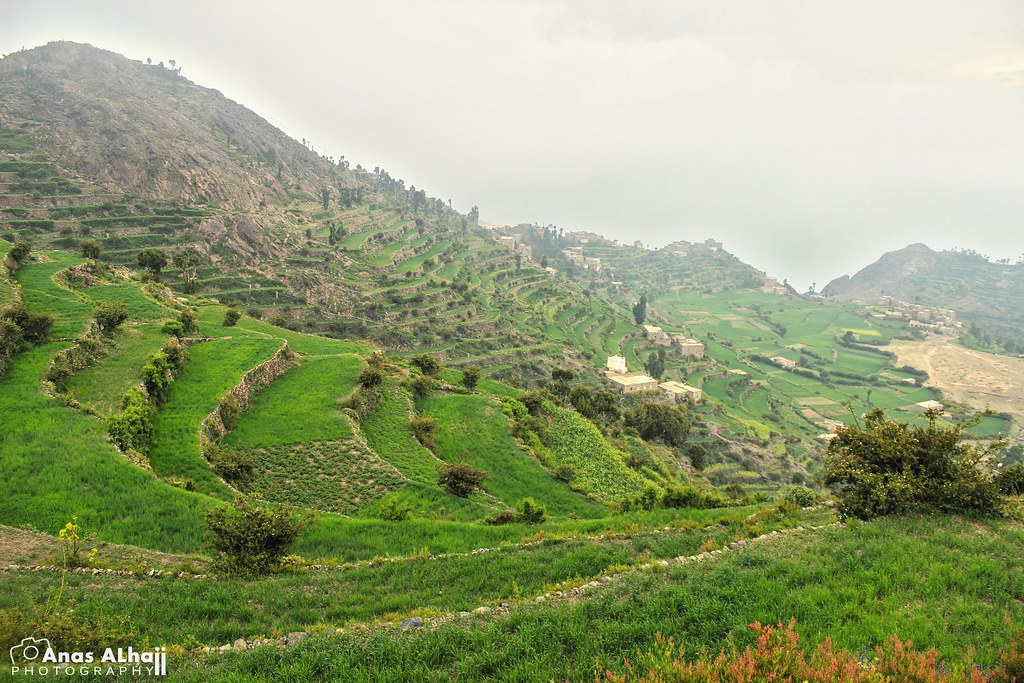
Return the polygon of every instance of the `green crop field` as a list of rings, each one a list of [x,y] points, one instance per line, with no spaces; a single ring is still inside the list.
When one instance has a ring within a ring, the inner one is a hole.
[[[637,651],[655,647],[658,633],[675,638],[692,658],[705,647],[712,655],[734,643],[740,648],[755,644],[749,623],[786,623],[795,617],[802,644],[813,647],[829,636],[836,647],[868,653],[895,634],[921,648],[935,647],[942,661],[962,665],[973,648],[974,662],[990,668],[1010,635],[1002,617],[1022,618],[1020,605],[1022,532],[1019,525],[985,524],[986,534],[980,537],[974,524],[957,518],[908,518],[780,538],[709,562],[632,575],[589,597],[571,602],[528,605],[498,617],[477,617],[438,628],[397,635],[382,630],[367,637],[349,633],[324,637],[292,652],[271,648],[192,663],[182,680],[219,680],[243,675],[250,680],[274,680],[295,674],[314,681],[343,677],[377,681],[511,680],[591,680],[596,664],[622,672],[626,658],[635,660]]]
[[[381,456],[411,480],[429,484],[437,484],[437,467],[442,464],[434,455],[417,441],[410,426],[411,401],[408,394],[394,384],[390,383],[384,387],[380,400],[375,408],[362,422],[362,430],[369,445]]]
[[[304,442],[339,440],[351,437],[353,431],[341,412],[340,401],[355,388],[357,378],[364,363],[357,355],[315,357],[303,361],[257,395],[234,429],[224,440],[229,445],[251,447],[268,447]]]
[[[217,340],[193,345],[189,350],[189,361],[181,375],[172,383],[166,401],[160,407],[154,419],[154,445],[150,453],[150,463],[159,475],[188,478],[194,481],[201,491],[230,499],[231,494],[210,469],[199,453],[198,432],[200,421],[216,408],[222,396],[238,383],[247,370],[270,358],[280,346],[280,341],[268,339],[238,339],[234,340]]]
[[[420,413],[438,420],[438,432],[435,438],[439,457],[449,462],[454,462],[465,456],[465,461],[487,472],[489,477],[485,485],[487,491],[511,506],[515,506],[522,498],[532,497],[545,506],[552,515],[565,515],[571,513],[584,517],[595,517],[605,515],[605,509],[572,491],[516,446],[511,437],[508,423],[498,402],[482,396],[450,395],[435,397],[419,402]]]
[[[547,403],[544,407],[544,412],[550,419],[552,423],[544,443],[550,450],[557,465],[569,465],[576,473],[572,481],[600,500],[611,502],[638,494],[642,491],[643,480],[625,465],[626,456],[606,442],[595,425],[572,411]]]
[[[125,304],[128,309],[130,320],[142,322],[147,321],[165,320],[174,317],[174,312],[148,297],[135,285],[128,283],[98,285],[86,288],[82,293],[94,301],[117,301]]]
[[[160,324],[145,324],[122,328],[113,337],[113,347],[101,358],[92,365],[79,371],[66,383],[69,396],[105,415],[110,415],[120,409],[122,398],[127,390],[142,383],[141,367],[168,341],[168,336],[160,331]]]

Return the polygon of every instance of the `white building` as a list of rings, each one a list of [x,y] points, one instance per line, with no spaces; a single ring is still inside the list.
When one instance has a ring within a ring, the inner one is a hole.
[[[627,394],[645,391],[655,391],[659,389],[658,381],[642,372],[634,372],[623,374],[609,374],[608,379],[623,393]]]
[[[681,335],[673,335],[672,340],[672,344],[683,357],[692,357],[698,359],[703,359],[705,352],[705,345],[697,339]]]
[[[627,371],[627,367],[625,358],[620,356],[610,356],[607,361],[607,368],[609,372],[620,374],[625,374]]]
[[[659,385],[662,391],[677,403],[689,402],[694,404],[700,401],[702,397],[702,390],[687,384],[674,381],[667,381]]]

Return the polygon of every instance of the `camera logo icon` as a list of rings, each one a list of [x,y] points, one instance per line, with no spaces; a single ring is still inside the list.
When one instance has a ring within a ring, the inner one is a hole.
[[[40,658],[51,647],[48,639],[44,638],[38,639],[30,637],[26,637],[17,645],[10,649],[10,653],[12,664],[16,664],[20,662],[31,662]]]

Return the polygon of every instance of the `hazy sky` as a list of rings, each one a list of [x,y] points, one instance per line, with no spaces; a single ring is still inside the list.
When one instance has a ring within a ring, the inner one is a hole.
[[[308,138],[320,152],[372,167],[377,165],[465,211],[475,203],[488,223],[542,222],[660,246],[676,239],[718,238],[742,259],[803,288],[858,269],[890,250],[921,240],[936,249],[959,246],[1014,259],[1024,253],[1024,2],[975,0],[654,2],[590,1],[257,2],[0,0],[0,53],[62,39],[86,42],[138,59],[176,60],[184,75],[251,108],[297,138]]]

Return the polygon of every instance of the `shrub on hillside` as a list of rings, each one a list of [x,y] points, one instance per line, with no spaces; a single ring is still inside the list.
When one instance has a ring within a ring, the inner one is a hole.
[[[480,368],[475,366],[469,366],[463,369],[461,380],[463,386],[470,390],[474,390],[480,380],[482,373]]]
[[[484,523],[494,526],[505,525],[516,523],[518,521],[519,517],[517,512],[512,510],[502,510],[484,519]]]
[[[256,470],[256,461],[252,454],[246,450],[230,448],[221,444],[212,444],[205,449],[204,454],[213,469],[224,478],[231,481],[247,481]]]
[[[626,426],[636,429],[640,436],[646,440],[660,439],[669,446],[681,447],[685,442],[690,430],[690,424],[680,409],[675,406],[644,403],[625,413],[624,417]]]
[[[180,312],[178,318],[178,322],[180,322],[186,335],[193,335],[198,334],[199,330],[198,318],[194,310],[187,309]]]
[[[426,375],[416,375],[408,380],[407,385],[415,398],[420,399],[427,398],[433,394],[437,387],[437,381],[431,377]]]
[[[216,570],[227,574],[262,575],[277,569],[298,537],[302,525],[289,508],[280,508],[273,510],[254,507],[244,498],[238,497],[232,507],[218,506],[206,511],[206,524],[210,537],[210,544],[214,554],[214,566]]]
[[[144,454],[147,453],[152,443],[153,433],[151,418],[154,411],[145,394],[137,388],[132,388],[127,391],[122,400],[122,411],[110,417],[107,423],[108,433],[112,441],[123,451],[134,450]]]
[[[161,351],[154,354],[142,368],[141,373],[144,385],[148,394],[155,404],[159,405],[164,399],[174,377],[171,364],[167,355]]]
[[[626,512],[636,510],[653,510],[662,503],[663,493],[659,487],[650,482],[645,482],[642,490],[639,494],[622,499],[618,505],[619,511]]]
[[[384,380],[384,376],[383,372],[379,367],[375,367],[371,365],[367,365],[361,372],[358,379],[359,386],[370,388],[379,386]]]
[[[126,306],[123,302],[115,301],[101,301],[94,310],[93,317],[101,331],[108,334],[113,333],[128,318],[129,312]]]
[[[183,324],[177,320],[172,320],[165,323],[162,328],[162,332],[165,334],[172,335],[179,339],[183,338],[185,335],[185,329]]]
[[[864,519],[919,509],[990,514],[998,511],[1002,499],[996,484],[986,467],[986,460],[1005,444],[997,442],[981,447],[963,442],[964,431],[976,424],[977,420],[951,426],[941,425],[938,411],[926,411],[927,426],[912,426],[887,419],[881,410],[875,409],[865,417],[865,425],[854,424],[839,429],[828,447],[826,458],[826,483],[836,491],[840,513]]]
[[[82,257],[97,260],[101,258],[103,249],[103,245],[97,240],[82,240],[79,244],[79,252]]]
[[[218,406],[218,411],[224,428],[228,431],[233,430],[237,425],[242,412],[240,405],[234,395],[228,394],[221,399]]]
[[[528,524],[542,524],[546,519],[546,509],[531,498],[525,498],[519,503],[517,517],[518,521]]]
[[[224,315],[223,326],[227,327],[231,327],[236,325],[242,314],[237,308],[229,308]]]
[[[414,356],[410,359],[410,363],[421,371],[424,375],[435,376],[439,373],[443,366],[438,358],[432,354],[426,353]]]
[[[731,503],[726,497],[717,492],[705,492],[692,485],[678,485],[668,485],[663,496],[662,505],[667,508],[697,508],[701,509],[710,508],[728,507]]]
[[[817,497],[814,491],[806,486],[791,485],[782,488],[780,498],[783,501],[790,502],[800,507],[808,507],[813,505],[816,501]]]
[[[409,520],[411,517],[411,506],[400,504],[392,498],[382,505],[378,512],[378,516],[385,521],[392,521],[396,522]]]
[[[8,253],[9,258],[15,263],[18,264],[23,263],[28,257],[32,250],[32,245],[30,241],[19,240],[12,246]]]
[[[477,489],[482,487],[483,482],[488,478],[488,474],[484,471],[476,468],[463,461],[442,466],[438,473],[438,483],[450,493],[457,496],[465,498],[472,494]]]
[[[435,418],[425,417],[411,419],[410,423],[413,433],[417,440],[424,446],[429,449],[433,450],[434,446],[433,438],[436,433],[438,425]]]
[[[16,325],[20,332],[18,351],[23,350],[31,346],[40,345],[47,342],[55,319],[51,313],[38,313],[32,311],[22,303],[17,303],[6,307],[0,311],[0,320],[5,320]]]
[[[188,359],[188,347],[175,340],[168,340],[164,345],[161,350],[165,356],[170,367],[172,374],[176,375],[183,370]]]
[[[1024,495],[1024,461],[1019,461],[1006,467],[999,473],[995,479],[996,484],[1001,492],[1007,495]]]

